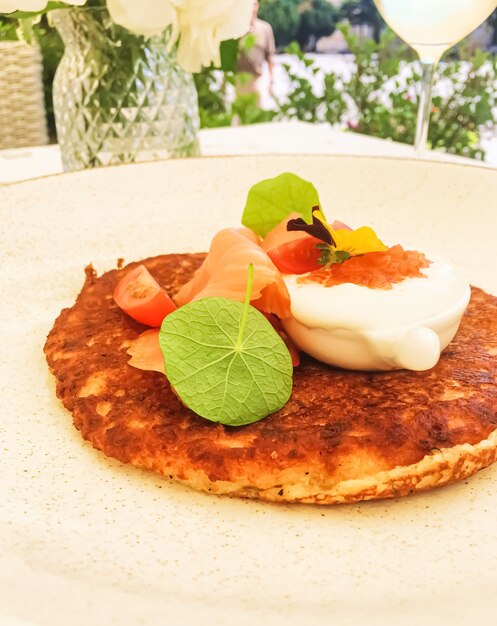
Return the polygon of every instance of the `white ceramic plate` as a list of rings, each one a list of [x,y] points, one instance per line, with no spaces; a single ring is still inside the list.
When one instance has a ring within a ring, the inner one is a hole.
[[[203,495],[107,458],[83,441],[54,395],[54,387],[41,353],[45,337],[61,308],[72,304],[83,282],[83,268],[91,261],[100,272],[113,267],[118,256],[129,261],[164,252],[204,250],[216,229],[239,223],[248,187],[260,179],[290,170],[316,183],[329,216],[357,225],[370,223],[388,243],[399,242],[435,253],[458,264],[472,282],[497,294],[495,239],[497,228],[497,172],[480,168],[399,160],[346,157],[227,157],[159,163],[63,175],[0,188],[0,294],[2,346],[0,353],[1,435],[0,474],[0,624],[42,625],[261,624],[496,624],[497,508],[497,467],[487,469],[463,483],[419,496],[390,501],[326,508],[311,506],[279,506]]]

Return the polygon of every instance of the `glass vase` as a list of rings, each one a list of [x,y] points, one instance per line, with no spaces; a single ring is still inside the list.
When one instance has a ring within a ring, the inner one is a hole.
[[[151,38],[136,36],[114,23],[106,9],[75,9],[58,10],[51,12],[51,19],[64,41],[65,50],[54,79],[53,96],[57,133],[65,171],[167,158],[199,155],[198,133],[199,123],[197,95],[192,75],[181,69],[168,49],[168,33]]]

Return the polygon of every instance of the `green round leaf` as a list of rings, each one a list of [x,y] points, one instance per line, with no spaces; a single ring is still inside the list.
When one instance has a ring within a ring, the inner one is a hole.
[[[291,394],[293,378],[293,369],[290,355],[282,339],[263,315],[253,307],[223,298],[206,298],[182,307],[165,318],[160,331],[159,342],[164,355],[166,374],[171,384],[183,402],[197,414],[209,420],[233,426],[239,426],[255,422],[278,410],[285,405]]]
[[[319,196],[314,186],[309,182],[292,173],[284,173],[273,178],[264,180],[252,186],[248,194],[247,200],[241,223],[251,229],[260,236],[263,237],[291,213],[297,211],[307,223],[312,223],[312,207],[320,205]]]

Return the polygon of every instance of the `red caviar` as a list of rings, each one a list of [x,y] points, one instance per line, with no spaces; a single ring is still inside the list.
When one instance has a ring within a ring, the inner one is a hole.
[[[309,283],[316,282],[328,287],[345,283],[351,283],[371,288],[384,289],[392,289],[392,284],[402,282],[405,278],[420,277],[426,276],[420,270],[429,266],[430,262],[421,252],[404,250],[401,245],[396,245],[385,251],[372,252],[350,258],[342,263],[337,263],[313,271],[296,279],[300,283]]]

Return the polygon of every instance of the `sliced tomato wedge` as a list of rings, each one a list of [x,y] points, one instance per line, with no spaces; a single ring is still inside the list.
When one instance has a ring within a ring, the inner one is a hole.
[[[279,271],[286,274],[301,274],[315,270],[321,267],[318,261],[321,253],[315,246],[323,242],[313,236],[308,236],[297,240],[285,243],[267,252],[267,253]]]
[[[120,281],[116,287],[113,296],[116,303],[124,312],[137,321],[152,327],[159,327],[166,316],[178,308],[173,301],[150,273],[145,266],[140,265],[134,269],[128,272]]]

